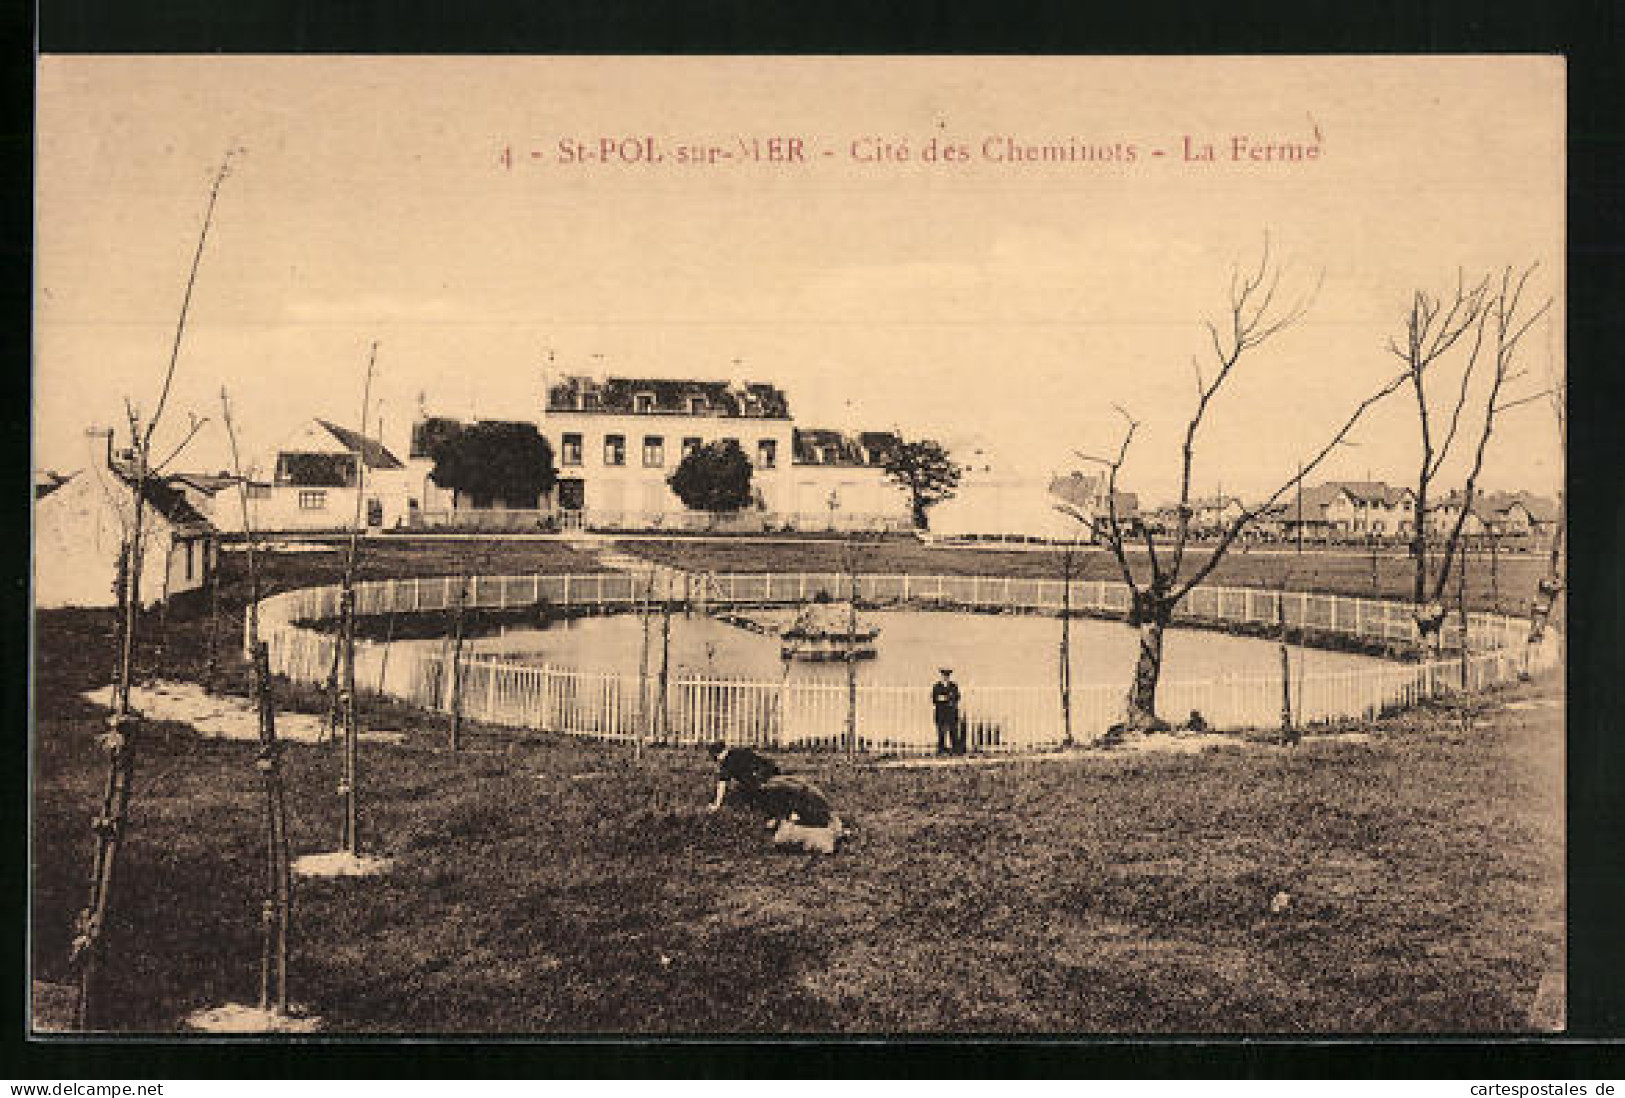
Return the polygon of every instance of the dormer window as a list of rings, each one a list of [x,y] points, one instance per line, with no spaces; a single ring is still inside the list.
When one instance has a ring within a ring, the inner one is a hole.
[[[689,414],[697,416],[706,414],[708,409],[706,398],[697,396],[689,398]]]
[[[634,412],[641,414],[652,413],[655,409],[656,395],[651,392],[640,392],[634,395]]]

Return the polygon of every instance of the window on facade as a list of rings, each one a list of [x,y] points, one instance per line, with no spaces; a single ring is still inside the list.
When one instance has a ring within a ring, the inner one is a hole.
[[[194,555],[195,543],[188,541],[185,545],[185,579],[190,582],[194,577]]]
[[[582,435],[578,433],[564,433],[561,438],[561,464],[568,466],[578,466],[582,464]]]
[[[702,446],[702,440],[698,437],[688,437],[683,439],[682,446],[682,452],[684,457],[697,450]]]
[[[689,412],[693,415],[702,415],[706,413],[707,409],[706,399],[703,397],[691,397],[689,401]]]
[[[625,440],[623,435],[606,435],[604,442],[604,464],[611,466],[621,466],[625,464]]]
[[[300,490],[298,497],[298,505],[301,510],[326,510],[327,492],[318,490]]]
[[[758,466],[765,469],[776,468],[776,439],[759,439],[758,444]]]
[[[649,413],[654,411],[655,407],[655,395],[652,393],[637,393],[634,398],[634,408],[637,413]]]
[[[664,465],[664,442],[662,436],[645,436],[643,440],[643,466],[651,468],[656,468]]]

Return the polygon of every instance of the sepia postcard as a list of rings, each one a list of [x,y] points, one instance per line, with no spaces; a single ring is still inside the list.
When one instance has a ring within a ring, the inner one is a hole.
[[[40,1041],[115,1036],[1040,1036],[1556,1034],[1565,1031],[1565,64],[1560,57],[527,57],[45,55],[38,62],[33,444],[29,1030]]]

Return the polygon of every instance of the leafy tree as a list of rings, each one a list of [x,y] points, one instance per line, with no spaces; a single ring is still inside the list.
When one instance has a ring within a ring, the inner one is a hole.
[[[929,530],[928,508],[955,495],[963,469],[952,460],[948,452],[936,441],[926,439],[917,441],[901,441],[889,447],[883,458],[883,467],[887,476],[908,493],[915,527]]]
[[[552,489],[556,476],[551,446],[532,423],[486,421],[476,423],[439,440],[432,453],[435,465],[430,477],[436,485],[469,496],[476,507],[488,507],[493,500],[500,500],[511,507],[535,506],[540,497]]]
[[[736,512],[747,506],[753,499],[751,487],[752,466],[748,458],[735,440],[722,440],[697,447],[687,454],[666,483],[690,510],[714,512]]]

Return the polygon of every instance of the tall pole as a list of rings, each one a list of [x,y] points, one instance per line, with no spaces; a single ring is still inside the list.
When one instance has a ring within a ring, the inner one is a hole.
[[[462,698],[463,677],[462,672],[466,625],[466,605],[468,597],[468,574],[461,577],[454,613],[454,629],[449,671],[451,678],[449,735],[448,746],[450,751],[457,752],[461,746]]]
[[[1276,607],[1277,611],[1278,642],[1282,679],[1281,738],[1282,744],[1292,744],[1299,741],[1293,725],[1291,663],[1285,609],[1285,586],[1284,581],[1277,591]]]
[[[663,743],[670,735],[669,719],[669,687],[670,641],[672,615],[670,581],[668,574],[662,593],[661,608],[661,656],[659,678],[659,705],[656,718],[658,734]]]
[[[1071,606],[1071,584],[1073,572],[1073,548],[1069,544],[1063,552],[1063,578],[1061,620],[1061,635],[1059,649],[1059,676],[1060,696],[1063,724],[1063,746],[1072,746],[1074,742],[1072,722],[1071,687],[1070,628]]]
[[[359,536],[365,488],[365,444],[368,413],[378,345],[376,339],[370,345],[360,412],[360,442],[355,459],[356,490],[341,599],[341,629],[342,679],[339,692],[344,728],[344,756],[342,790],[344,801],[341,846],[353,857],[359,857],[359,732],[355,669],[356,596],[355,581],[359,551]]]
[[[849,592],[848,623],[848,642],[846,647],[847,695],[847,753],[849,758],[854,758],[857,750],[857,681],[856,648],[858,587],[856,569],[856,551],[854,543],[849,539],[846,548],[846,560]]]
[[[1303,550],[1303,469],[1301,461],[1298,466],[1298,474],[1296,482],[1296,531],[1297,553],[1301,555]]]
[[[640,606],[641,640],[639,674],[638,719],[634,742],[634,757],[640,760],[649,722],[650,607],[654,578],[654,572],[652,566],[647,575]]]

